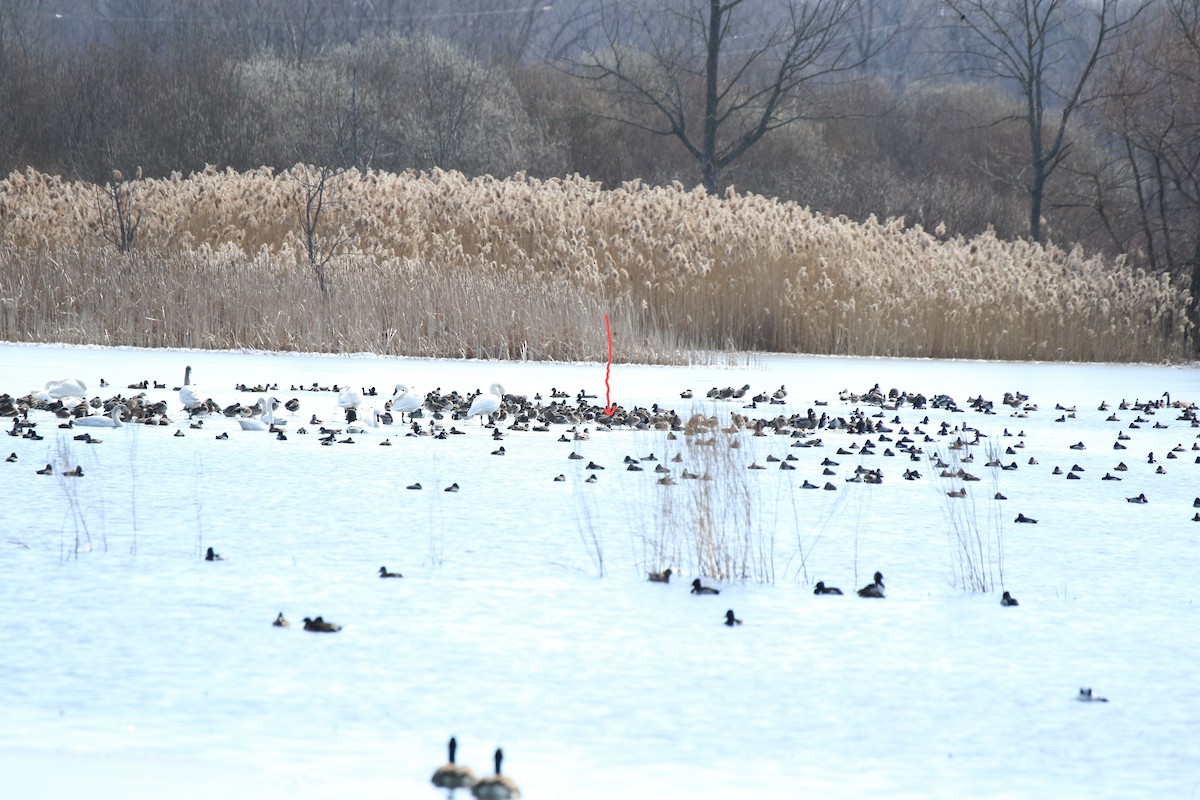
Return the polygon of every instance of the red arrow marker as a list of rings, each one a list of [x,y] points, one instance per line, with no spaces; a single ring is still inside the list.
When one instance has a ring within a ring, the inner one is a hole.
[[[603,413],[608,416],[612,416],[616,412],[616,407],[611,401],[610,374],[613,355],[611,328],[609,318],[606,313],[604,317],[606,331],[608,354],[605,376],[606,404]]]

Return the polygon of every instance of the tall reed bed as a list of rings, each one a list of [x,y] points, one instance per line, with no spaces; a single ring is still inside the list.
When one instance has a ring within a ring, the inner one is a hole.
[[[641,541],[641,563],[654,572],[669,566],[683,575],[702,575],[721,580],[750,580],[762,583],[774,583],[781,528],[791,533],[797,521],[787,517],[788,511],[795,512],[794,489],[772,481],[766,489],[756,473],[747,470],[740,446],[741,433],[695,416],[681,442],[664,442],[659,452],[682,456],[671,485],[647,484],[648,491],[654,496],[636,505],[635,517],[630,520]],[[684,469],[700,478],[682,478]],[[805,557],[802,542],[798,549],[799,558]]]
[[[314,170],[301,164],[289,171],[219,171],[126,182],[128,202],[140,213],[136,239],[124,266],[105,239],[110,191],[29,171],[0,182],[0,335],[10,338],[212,347],[255,346],[453,356],[596,358],[596,319],[612,316],[619,360],[680,361],[688,349],[729,349],[895,356],[1128,361],[1180,360],[1190,355],[1189,287],[1081,251],[998,239],[990,233],[968,240],[906,227],[901,220],[854,222],[757,196],[630,184],[609,191],[579,176],[554,180],[469,178],[457,173],[339,173],[327,184],[320,240],[331,249],[328,293],[317,292],[298,219]]]

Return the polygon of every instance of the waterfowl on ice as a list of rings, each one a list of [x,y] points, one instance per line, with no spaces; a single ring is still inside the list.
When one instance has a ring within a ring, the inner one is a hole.
[[[502,751],[499,747],[494,753],[495,774],[478,779],[472,786],[472,794],[480,800],[509,800],[520,797],[520,790],[511,778],[501,774]]]
[[[304,630],[315,632],[337,632],[341,630],[342,626],[340,624],[323,621],[323,617],[319,616],[314,619],[304,618]]]
[[[437,769],[433,775],[431,781],[435,786],[452,789],[471,786],[476,780],[471,768],[455,763],[457,744],[455,737],[451,737],[448,744],[449,757],[447,763]]]
[[[858,590],[858,595],[862,597],[881,598],[885,597],[883,577],[881,572],[875,571],[873,578],[873,582]]]

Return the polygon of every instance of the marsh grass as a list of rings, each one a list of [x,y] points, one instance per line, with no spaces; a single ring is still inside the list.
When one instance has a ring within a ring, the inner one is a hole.
[[[71,557],[78,559],[81,552],[91,552],[93,545],[92,533],[88,523],[89,512],[80,493],[80,478],[65,476],[65,472],[80,465],[68,439],[59,435],[55,449],[55,476],[58,487],[64,498],[67,509],[67,518],[63,526],[60,541],[60,559],[66,560]],[[107,553],[107,537],[101,532],[103,548]],[[65,537],[69,529],[72,537],[69,544]]]
[[[747,468],[747,460],[739,447],[732,447],[743,433],[711,426],[696,427],[696,416],[681,441],[665,442],[660,451],[672,455],[679,451],[683,460],[678,464],[671,462],[674,485],[653,484],[647,491],[657,496],[648,498],[643,505],[650,513],[644,525],[643,551],[657,570],[669,566],[685,574],[705,576],[720,580],[750,580],[763,583],[775,582],[778,527],[783,519],[774,506],[767,508],[763,503],[776,502]],[[695,479],[681,479],[683,467],[702,477]]]
[[[609,191],[586,179],[470,178],[451,172],[397,174],[346,171],[328,184],[322,227],[325,293],[312,276],[295,185],[311,169],[300,165],[290,171],[206,172],[124,183],[138,214],[137,236],[124,255],[103,237],[105,188],[26,171],[0,182],[0,339],[150,346],[371,352],[438,357],[599,360],[605,356],[601,319],[611,316],[616,360],[680,364],[695,350],[775,351],[886,356],[1111,361],[1179,361],[1190,354],[1189,287],[1074,249],[998,240],[991,232],[968,240],[906,226],[902,220],[852,222],[758,196],[628,184]]]
[[[947,536],[950,547],[952,571],[951,585],[962,590],[977,593],[988,593],[1003,585],[1004,569],[1003,520],[999,501],[993,499],[998,487],[995,468],[985,466],[987,477],[980,475],[978,481],[965,481],[951,477],[941,477],[941,470],[933,466],[937,458],[948,464],[947,471],[956,473],[964,467],[959,454],[968,452],[969,448],[961,451],[939,448],[929,454],[930,473],[936,477],[935,486],[940,496],[947,525]],[[986,448],[988,461],[1000,458],[1000,450],[989,444]],[[947,492],[963,488],[967,489],[965,497],[949,497]],[[973,463],[964,466],[974,467]]]

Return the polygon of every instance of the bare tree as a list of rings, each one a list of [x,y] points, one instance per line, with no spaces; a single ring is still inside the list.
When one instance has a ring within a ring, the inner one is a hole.
[[[1029,135],[1029,172],[1024,182],[1029,196],[1029,237],[1036,242],[1042,239],[1042,219],[1046,182],[1069,156],[1068,126],[1074,113],[1094,98],[1088,86],[1099,65],[1114,56],[1122,32],[1153,0],[944,0],[952,25],[960,26],[968,34],[960,39],[961,50],[952,55],[963,59],[969,69],[985,78],[1013,86],[1024,102],[1024,121]]]
[[[617,0],[601,3],[591,29],[576,27],[570,32],[580,38],[577,47],[555,58],[560,67],[581,78],[595,82],[615,95],[618,107],[607,117],[656,134],[676,138],[699,164],[704,188],[715,192],[724,170],[768,133],[814,113],[803,95],[807,86],[860,66],[875,51],[858,49],[851,26],[858,13],[858,4],[841,0],[784,0],[771,10],[739,0],[667,0],[623,5]]]
[[[98,234],[106,241],[114,245],[120,253],[125,254],[132,249],[143,212],[137,206],[134,194],[134,182],[127,180],[119,169],[113,169],[112,179],[102,187],[102,196],[97,198],[97,214],[99,222]],[[135,181],[141,179],[142,171],[138,166]]]
[[[1200,200],[1200,9],[1193,0],[1169,0],[1159,8],[1163,11],[1130,32],[1129,44],[1104,77],[1106,98],[1099,121],[1116,141],[1114,162],[1091,176],[1096,185],[1107,190],[1095,205],[1104,229],[1119,248],[1131,253],[1151,269],[1190,279],[1193,290],[1192,319],[1200,322]]]
[[[312,270],[322,296],[329,296],[328,266],[332,258],[353,238],[344,225],[332,234],[322,233],[329,225],[322,226],[322,221],[328,208],[327,191],[344,170],[326,165],[311,167],[303,165],[298,165],[292,170],[297,182],[298,223],[309,265]]]

